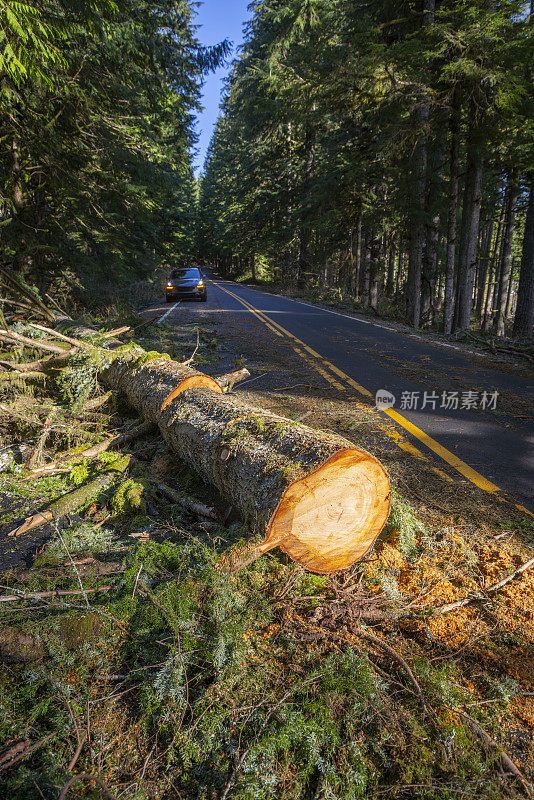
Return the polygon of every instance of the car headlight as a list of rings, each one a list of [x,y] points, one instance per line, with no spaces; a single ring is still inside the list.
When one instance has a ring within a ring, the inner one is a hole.
[[[166,289],[172,289],[174,288],[173,285],[169,285],[169,283],[166,287]]]
[[[203,288],[205,284],[204,285],[204,280],[203,282],[202,280],[197,283],[197,288]]]

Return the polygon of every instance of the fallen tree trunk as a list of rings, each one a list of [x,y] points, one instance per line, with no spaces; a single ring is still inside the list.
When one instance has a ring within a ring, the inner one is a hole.
[[[234,396],[224,394],[217,381],[187,366],[163,357],[151,358],[139,348],[117,354],[101,371],[101,377],[110,388],[123,392],[130,404],[158,427],[171,449],[208,482],[213,485],[230,504],[239,509],[255,533],[265,537],[258,549],[258,555],[278,546],[297,562],[314,572],[331,573],[347,569],[369,550],[387,521],[390,507],[390,485],[386,471],[372,455],[337,436],[318,431],[249,405]]]

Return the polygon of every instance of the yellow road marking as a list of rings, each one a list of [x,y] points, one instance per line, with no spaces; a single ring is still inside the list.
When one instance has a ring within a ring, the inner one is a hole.
[[[416,426],[403,416],[393,409],[387,409],[383,412],[401,425],[420,441],[468,479],[477,486],[487,492],[492,493],[499,492],[500,488],[487,479]]]
[[[490,481],[411,422],[401,414],[393,409],[385,409],[384,413],[425,445],[448,464],[475,485],[484,491],[495,495],[502,500],[498,495],[500,488]],[[220,288],[239,302],[271,329],[273,325],[281,332],[300,344],[309,354],[318,359],[340,378],[363,395],[373,397],[372,393],[359,384],[293,334],[244,300],[219,284],[215,283]],[[395,440],[400,448],[421,460],[428,461],[428,457],[396,432],[388,431],[383,429],[385,434]],[[321,373],[329,383],[337,388],[346,388],[335,381],[323,370],[318,365],[313,364],[314,368]],[[534,516],[528,509],[518,504],[514,504],[516,508]],[[308,361],[306,357],[297,347],[292,348],[303,358]],[[434,470],[450,481],[449,476],[434,467]]]

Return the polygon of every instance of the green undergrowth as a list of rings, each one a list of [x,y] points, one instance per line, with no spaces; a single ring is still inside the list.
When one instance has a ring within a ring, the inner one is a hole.
[[[110,795],[131,800],[358,800],[389,797],[428,800],[478,797],[493,800],[518,797],[516,786],[497,772],[494,751],[486,752],[454,709],[465,708],[484,728],[498,738],[500,716],[518,688],[496,670],[484,676],[484,700],[476,706],[459,658],[433,649],[400,619],[408,604],[400,589],[400,569],[379,558],[385,540],[412,569],[436,544],[436,529],[422,523],[415,507],[395,490],[390,520],[376,547],[345,576],[319,576],[303,571],[277,550],[231,576],[221,570],[219,558],[226,548],[250,543],[250,531],[233,516],[226,523],[201,520],[157,492],[160,479],[205,504],[220,502],[193,471],[173,460],[158,474],[157,459],[166,460],[159,440],[146,438],[126,451],[137,457],[122,480],[55,529],[38,553],[31,549],[32,568],[21,567],[2,577],[3,591],[50,592],[65,590],[81,592],[3,605],[0,629],[0,752],[15,742],[30,740],[37,747],[14,766],[0,771],[0,796],[16,800],[56,800],[71,778],[79,776],[68,795],[96,800]],[[6,525],[121,464],[122,454],[107,452],[92,461],[78,459],[66,474],[24,482],[24,468],[14,466],[0,477],[0,491],[11,507],[0,520]],[[90,356],[79,356],[61,384],[64,408],[74,409],[95,391]],[[195,346],[196,332],[191,326],[183,340],[169,344],[175,330],[161,326],[146,338],[147,360],[168,348],[172,357],[187,357]],[[358,637],[357,632],[373,633],[406,658],[423,693],[424,703],[403,663]],[[212,330],[200,331],[199,356],[209,361],[222,346]],[[5,655],[21,633],[24,638],[23,659]],[[248,428],[228,427],[228,443],[237,445]],[[415,609],[408,622],[418,623],[425,615]],[[268,426],[260,416],[256,419],[258,434]],[[101,787],[82,775],[98,775]],[[466,550],[465,563],[476,556]]]
[[[469,732],[456,719],[426,713],[404,673],[365,649],[310,636],[285,621],[295,598],[327,595],[330,578],[301,573],[285,600],[276,600],[276,593],[292,574],[295,566],[267,556],[231,578],[217,570],[215,549],[207,537],[192,536],[184,543],[148,541],[135,546],[123,559],[124,570],[109,591],[85,608],[82,600],[31,611],[19,608],[10,612],[10,623],[39,638],[46,654],[34,663],[15,665],[1,671],[0,740],[52,737],[17,769],[0,773],[0,791],[14,800],[35,800],[42,795],[52,798],[74,773],[95,771],[95,760],[110,787],[131,786],[126,796],[139,799],[177,797],[206,800],[227,796],[239,800],[278,798],[344,800],[380,796],[405,796],[405,787],[412,786],[410,798],[456,798],[460,788],[469,796],[500,798],[509,796]],[[414,666],[428,702],[435,709],[451,707],[467,699],[454,666],[419,659]],[[66,545],[73,556],[89,549],[112,552],[115,544],[109,532],[82,526],[49,546],[49,566]],[[67,769],[77,743],[76,725],[90,735],[72,772]],[[80,787],[78,796],[100,797]]]

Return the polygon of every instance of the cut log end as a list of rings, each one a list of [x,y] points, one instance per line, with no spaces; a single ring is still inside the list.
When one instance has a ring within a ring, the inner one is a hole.
[[[265,541],[260,549],[264,552],[278,546],[289,556],[308,570],[322,574],[334,573],[348,569],[368,552],[386,523],[390,513],[391,493],[388,475],[379,461],[365,451],[357,448],[348,448],[337,452],[310,474],[290,484],[285,491],[270,521]]]
[[[221,394],[223,390],[217,381],[207,375],[197,374],[186,378],[180,382],[176,388],[166,397],[162,404],[161,411],[162,411],[175,399],[188,389],[197,388],[209,389]]]

